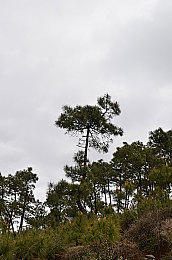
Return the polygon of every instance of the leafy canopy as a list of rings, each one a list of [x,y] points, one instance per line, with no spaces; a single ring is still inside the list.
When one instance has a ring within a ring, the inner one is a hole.
[[[67,105],[63,106],[63,112],[55,123],[57,127],[66,129],[66,133],[68,133],[76,136],[80,135],[82,136],[79,140],[78,146],[85,147],[86,143],[88,144],[88,147],[92,147],[98,151],[108,152],[109,143],[113,141],[111,137],[113,135],[123,135],[123,130],[112,123],[111,120],[115,116],[119,115],[121,111],[117,102],[112,102],[110,97],[107,93],[102,97],[98,98],[97,105],[92,106],[90,105],[82,106],[78,105],[73,108]]]

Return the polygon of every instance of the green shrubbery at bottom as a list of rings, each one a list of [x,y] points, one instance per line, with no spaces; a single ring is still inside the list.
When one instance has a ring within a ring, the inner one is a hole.
[[[142,260],[145,254],[154,254],[157,259],[167,260],[172,259],[172,205],[170,201],[163,202],[155,200],[154,203],[148,198],[146,198],[133,209],[127,210],[122,213],[111,213],[105,214],[100,217],[94,214],[87,215],[79,214],[70,221],[68,220],[58,225],[51,225],[44,229],[30,229],[17,233],[13,233],[2,225],[0,237],[0,259],[12,260],[23,259],[46,259],[77,260],[81,259],[96,260],[120,259],[135,260]]]
[[[1,234],[0,237],[0,256],[4,259],[29,259],[40,258],[57,259],[58,255],[63,254],[68,248],[81,246],[86,248],[89,245],[107,244],[111,244],[116,241],[120,240],[120,232],[119,221],[117,215],[112,215],[105,217],[98,218],[97,216],[88,217],[81,214],[70,222],[63,223],[55,228],[48,227],[44,230],[35,229],[31,229],[14,234],[9,231]]]

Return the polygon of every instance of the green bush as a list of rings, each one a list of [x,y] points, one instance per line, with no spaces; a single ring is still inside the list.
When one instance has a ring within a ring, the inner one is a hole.
[[[120,236],[120,230],[119,221],[117,215],[111,215],[104,217],[98,218],[97,216],[93,216],[89,218],[87,216],[81,215],[74,219],[73,220],[70,224],[70,231],[68,226],[68,231],[70,235],[69,237],[70,241],[73,241],[72,245],[74,246],[81,245],[87,245],[91,243],[95,243],[104,241],[108,241],[110,243],[119,240]]]
[[[5,259],[30,259],[38,257],[42,259],[42,258],[46,258],[51,259],[55,258],[56,253],[60,252],[60,251],[64,250],[65,246],[65,241],[64,237],[56,230],[49,228],[45,230],[39,230],[33,229],[25,231],[22,232],[15,235],[11,233],[5,234],[1,234],[0,237],[0,255]]]
[[[29,259],[40,258],[55,259],[59,255],[69,248],[77,246],[82,246],[86,247],[91,244],[112,243],[120,239],[120,230],[118,217],[115,215],[110,215],[106,217],[99,218],[96,216],[88,217],[80,214],[70,222],[65,223],[53,228],[50,227],[44,230],[34,229],[27,230],[19,233],[14,234],[10,232],[0,234],[0,256],[4,259],[10,260],[11,259]]]
[[[124,231],[130,227],[132,223],[133,224],[136,221],[138,217],[137,212],[136,210],[125,210],[120,216],[120,223],[122,231]]]
[[[15,247],[15,242],[14,237],[11,233],[7,233],[5,234],[1,234],[0,237],[0,256],[3,260],[3,258],[7,260],[9,259],[13,259]]]

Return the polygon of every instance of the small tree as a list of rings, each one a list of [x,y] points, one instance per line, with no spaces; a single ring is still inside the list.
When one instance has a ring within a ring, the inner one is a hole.
[[[15,221],[19,219],[19,230],[22,230],[24,220],[26,219],[27,215],[32,210],[33,204],[35,201],[33,190],[35,188],[35,184],[38,179],[37,175],[32,172],[32,168],[31,167],[26,170],[18,171],[17,171],[15,175],[9,175],[6,177],[2,177],[2,175],[0,175],[0,181],[1,179],[0,188],[0,208],[1,218],[8,224],[9,224],[13,231],[14,233],[14,225]]]
[[[1,175],[0,176],[0,191],[1,195],[0,200],[0,210],[1,218],[3,222],[4,223],[10,227],[14,233],[14,223],[17,213],[18,215],[17,198],[17,187],[14,178],[14,176],[10,175],[7,176],[9,177],[5,177]]]
[[[26,219],[27,225],[28,223],[31,227],[39,229],[46,228],[46,224],[47,224],[46,220],[47,216],[47,212],[45,207],[46,205],[38,200],[36,200],[31,209],[28,213]]]
[[[15,175],[15,179],[18,186],[19,193],[18,194],[18,202],[19,208],[20,222],[19,229],[22,230],[23,224],[23,222],[27,213],[28,212],[30,211],[32,207],[32,203],[36,202],[35,201],[33,191],[35,187],[35,183],[39,180],[38,179],[37,175],[32,172],[32,168],[30,166],[27,170],[17,171]]]
[[[170,130],[166,132],[161,128],[159,128],[155,130],[150,132],[149,137],[149,139],[148,146],[151,147],[155,155],[161,158],[172,165],[172,130]]]
[[[70,184],[64,180],[61,180],[58,184],[50,183],[48,189],[47,193],[46,204],[50,209],[50,213],[48,216],[49,221],[50,219],[51,225],[55,224],[59,224],[60,222],[65,220],[65,218],[77,216],[76,215],[78,212],[77,203],[77,199],[78,185],[72,184]]]

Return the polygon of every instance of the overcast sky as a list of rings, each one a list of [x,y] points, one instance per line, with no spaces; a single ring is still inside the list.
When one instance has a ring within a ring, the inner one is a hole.
[[[67,164],[71,165],[74,152],[77,152],[77,139],[64,134],[64,131],[55,127],[54,122],[60,114],[62,105],[66,104],[73,106],[77,105],[96,104],[97,97],[109,93],[114,101],[118,101],[122,112],[120,116],[115,118],[114,123],[124,129],[124,137],[114,137],[114,142],[108,154],[104,155],[90,152],[89,156],[91,160],[101,158],[109,161],[116,147],[121,145],[123,141],[131,142],[139,140],[146,143],[149,131],[162,127],[165,131],[171,129],[172,111],[172,0],[166,0],[72,0],[6,0],[0,2],[0,170],[3,175],[13,174],[17,171],[32,166],[33,170],[39,177],[36,193],[37,198],[44,200],[49,180],[55,182],[64,177],[63,167]]]

